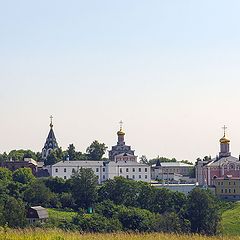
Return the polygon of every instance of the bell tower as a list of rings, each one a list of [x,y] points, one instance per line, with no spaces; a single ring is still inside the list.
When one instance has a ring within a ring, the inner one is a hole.
[[[45,160],[48,156],[52,150],[58,148],[58,143],[57,143],[55,135],[53,129],[53,117],[51,114],[50,119],[50,130],[44,146],[42,150],[42,159]]]

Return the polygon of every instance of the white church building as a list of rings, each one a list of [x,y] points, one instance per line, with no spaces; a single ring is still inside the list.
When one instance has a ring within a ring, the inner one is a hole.
[[[147,182],[151,182],[151,167],[145,164],[137,162],[137,156],[135,156],[133,151],[130,146],[125,145],[124,138],[125,134],[122,129],[122,125],[121,124],[120,129],[117,133],[118,137],[117,145],[112,147],[112,148],[109,152],[109,161],[92,161],[90,160],[86,161],[82,160],[78,161],[61,161],[53,165],[48,169],[50,176],[55,177],[59,177],[64,179],[68,179],[77,171],[82,168],[91,168],[95,174],[98,178],[98,182],[101,183],[109,179],[112,179],[117,176],[121,176],[130,179]]]

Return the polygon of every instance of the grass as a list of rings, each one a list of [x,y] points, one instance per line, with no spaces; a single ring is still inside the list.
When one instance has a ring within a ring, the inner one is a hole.
[[[51,208],[47,209],[48,210],[49,218],[52,220],[60,221],[63,220],[71,221],[72,217],[76,216],[78,214],[75,212],[71,211],[67,211],[55,209],[49,209]]]
[[[167,234],[160,233],[146,234],[133,234],[135,233],[130,234],[126,233],[106,234],[81,234],[77,232],[65,232],[58,230],[27,229],[23,230],[6,230],[2,228],[0,231],[0,240],[190,240],[188,239],[195,240],[239,240],[240,238],[236,236],[236,237],[229,236],[221,237],[223,236],[214,237],[210,237],[195,235],[189,235]]]
[[[226,235],[240,235],[240,202],[236,202],[238,203],[235,203],[232,209],[227,210],[223,212],[222,217],[222,224],[223,234]]]

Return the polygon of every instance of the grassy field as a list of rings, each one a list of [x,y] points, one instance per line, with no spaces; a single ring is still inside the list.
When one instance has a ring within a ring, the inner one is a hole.
[[[226,210],[222,215],[222,224],[223,234],[226,235],[239,235],[240,237],[240,202],[237,203],[236,202],[233,208],[233,209]]]
[[[228,236],[222,237],[209,237],[194,235],[186,235],[164,234],[129,234],[125,233],[111,234],[82,234],[75,232],[65,232],[58,230],[43,230],[39,229],[35,230],[8,230],[0,229],[0,240],[190,240],[188,239],[195,240],[239,240],[240,237],[232,237]]]
[[[54,209],[49,209],[51,208],[47,209],[48,211],[49,217],[50,219],[59,221],[60,220],[65,220],[70,221],[72,218],[73,217],[77,215],[77,213],[76,212],[66,211]]]

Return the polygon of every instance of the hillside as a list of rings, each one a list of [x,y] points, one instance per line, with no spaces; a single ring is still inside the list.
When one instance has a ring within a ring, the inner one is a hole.
[[[238,203],[235,203],[233,208],[228,210],[224,211],[222,215],[222,226],[224,235],[240,235],[240,202],[236,202]]]

